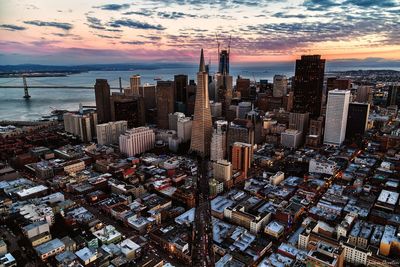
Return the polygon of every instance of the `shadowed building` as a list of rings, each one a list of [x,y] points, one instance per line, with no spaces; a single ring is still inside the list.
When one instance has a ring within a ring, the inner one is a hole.
[[[110,95],[110,87],[106,79],[96,79],[95,90],[96,109],[98,117],[98,122],[101,123],[106,123],[110,121],[111,120],[111,116]]]
[[[174,103],[175,105],[174,96],[174,82],[170,81],[158,81],[157,84],[157,91],[156,95],[157,103],[157,122],[158,128],[164,129],[168,129],[169,125],[168,114],[173,113],[174,111]]]
[[[190,150],[196,153],[201,156],[210,156],[210,146],[212,131],[212,121],[211,112],[208,94],[208,75],[205,69],[203,50],[201,50],[201,55],[200,62],[199,71],[197,75],[197,86],[195,102],[194,113],[194,117],[192,125],[192,133]]]
[[[131,128],[145,125],[145,118],[143,98],[137,97],[139,96],[127,95],[123,94],[114,92],[110,97],[111,111],[111,121],[119,121],[123,120],[128,122],[128,128]]]
[[[346,139],[352,140],[356,139],[361,140],[364,134],[367,127],[370,105],[367,103],[360,103],[354,102],[349,104],[347,122],[346,135]]]
[[[302,113],[309,112],[311,118],[316,118],[320,116],[321,112],[321,108],[323,88],[324,77],[325,59],[321,59],[320,55],[303,55],[300,60],[296,60],[296,65],[294,81],[294,96],[293,111],[298,113]]]

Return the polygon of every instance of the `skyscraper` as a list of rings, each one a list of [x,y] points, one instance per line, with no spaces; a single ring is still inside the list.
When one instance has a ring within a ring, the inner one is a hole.
[[[328,96],[327,108],[326,112],[326,116],[324,140],[324,144],[340,146],[345,138],[346,129],[348,113],[350,98],[350,90],[340,90],[337,89],[329,91]]]
[[[211,112],[208,94],[208,75],[205,69],[204,57],[203,50],[201,50],[201,54],[200,61],[199,71],[197,75],[197,86],[195,102],[194,113],[194,117],[192,126],[192,130],[191,145],[190,147],[191,151],[195,152],[201,156],[209,156],[210,152],[210,144],[212,132],[212,123]]]
[[[228,122],[223,120],[219,120],[214,123],[214,129],[212,134],[211,145],[211,152],[210,159],[213,161],[218,161],[216,160],[224,159],[226,155],[226,147]]]
[[[128,95],[121,93],[113,92],[110,98],[111,114],[111,121],[117,121],[124,120],[128,122],[128,127],[131,128],[145,125],[145,115],[143,99],[142,97],[132,95]]]
[[[234,170],[238,170],[242,172],[242,177],[246,179],[248,174],[249,169],[250,169],[253,156],[253,148],[251,144],[239,142],[235,142],[233,145],[231,159],[232,157],[232,166]]]
[[[219,55],[219,63],[218,72],[222,74],[229,74],[229,50],[222,50]]]
[[[368,122],[368,118],[370,106],[368,103],[360,103],[354,102],[349,104],[348,114],[347,118],[346,137],[347,139],[352,140],[356,139],[357,137],[360,141],[364,134],[367,127]]]
[[[362,85],[357,88],[356,99],[357,102],[364,103],[372,103],[372,86],[368,86]]]
[[[130,77],[130,90],[128,94],[137,96],[139,95],[140,79],[141,79],[140,75],[137,74]]]
[[[97,109],[98,121],[100,123],[106,123],[110,121],[111,119],[111,115],[110,94],[110,87],[106,79],[96,79],[95,89],[96,111]]]
[[[287,77],[284,75],[275,75],[273,79],[273,96],[276,97],[281,97],[286,96],[287,92],[288,82]]]
[[[102,124],[98,124],[96,127],[97,140],[99,145],[105,145],[118,143],[120,135],[126,132],[127,128],[127,121],[114,121],[116,122],[111,122]]]
[[[399,107],[400,105],[400,84],[393,84],[389,87],[387,101],[387,106],[391,106],[395,105]]]
[[[157,84],[157,91],[156,96],[157,94],[156,100],[157,98],[157,124],[159,128],[164,129],[168,129],[169,125],[168,114],[175,112],[174,111],[174,103],[175,105],[174,96],[174,82],[170,81],[158,81]]]
[[[188,77],[187,75],[179,74],[181,75],[176,75],[174,76],[174,80],[175,92],[174,92],[176,99],[177,102],[181,102],[186,103],[187,92],[186,91],[188,83]]]
[[[321,112],[321,108],[323,88],[324,73],[325,63],[325,59],[321,59],[320,55],[303,55],[300,60],[296,60],[296,65],[294,81],[294,99],[293,108],[294,112],[303,113],[310,112],[310,118],[316,118],[320,116]]]

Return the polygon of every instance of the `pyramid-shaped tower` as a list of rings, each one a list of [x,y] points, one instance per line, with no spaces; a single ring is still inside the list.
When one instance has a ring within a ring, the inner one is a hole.
[[[208,157],[210,154],[210,147],[212,131],[212,121],[211,112],[208,93],[208,74],[206,71],[204,59],[203,48],[201,52],[199,71],[197,74],[197,85],[195,102],[193,123],[192,127],[191,144],[190,150],[197,153],[200,157]]]

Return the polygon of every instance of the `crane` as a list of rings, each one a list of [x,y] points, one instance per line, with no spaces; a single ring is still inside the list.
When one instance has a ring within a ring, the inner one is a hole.
[[[26,76],[24,75],[21,77],[23,78],[24,90],[24,98],[27,100],[29,100],[31,96],[29,95],[27,82],[26,80]]]

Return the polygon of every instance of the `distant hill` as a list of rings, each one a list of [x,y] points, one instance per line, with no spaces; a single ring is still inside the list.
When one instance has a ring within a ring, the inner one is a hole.
[[[74,72],[97,71],[125,71],[139,69],[149,69],[147,70],[157,69],[191,67],[192,65],[184,63],[135,63],[131,64],[92,64],[82,65],[66,66],[30,64],[12,65],[0,65],[0,73],[4,73],[37,72]]]

